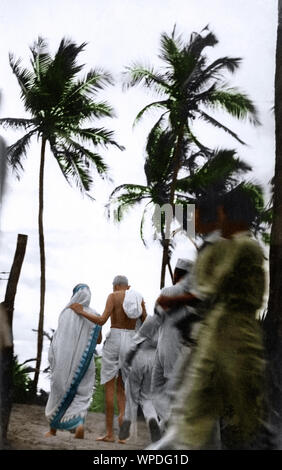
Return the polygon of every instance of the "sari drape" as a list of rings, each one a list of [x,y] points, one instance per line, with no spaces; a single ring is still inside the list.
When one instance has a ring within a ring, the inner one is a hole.
[[[94,354],[101,327],[78,315],[68,306],[74,303],[78,303],[83,305],[85,311],[99,315],[89,307],[91,295],[89,288],[86,286],[81,288],[74,294],[66,307],[60,315],[57,329],[53,337],[50,347],[48,356],[51,372],[51,388],[49,398],[45,410],[45,414],[52,428],[57,429],[72,429],[83,423],[91,402],[95,377],[95,373]]]

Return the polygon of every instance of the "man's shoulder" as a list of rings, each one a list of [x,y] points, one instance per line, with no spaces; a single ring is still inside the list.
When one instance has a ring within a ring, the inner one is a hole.
[[[116,299],[115,293],[113,292],[109,294],[107,298],[107,302],[108,306],[110,304],[114,304]]]
[[[109,294],[108,299],[113,301],[116,302],[120,302],[124,300],[125,295],[125,291],[116,291]]]

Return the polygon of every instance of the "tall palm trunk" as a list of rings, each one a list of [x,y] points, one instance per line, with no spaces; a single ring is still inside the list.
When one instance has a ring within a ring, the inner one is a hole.
[[[268,309],[267,315],[264,324],[266,340],[266,346],[269,363],[270,377],[270,381],[269,400],[271,404],[271,421],[275,428],[278,439],[278,447],[282,449],[282,370],[281,366],[282,356],[282,315],[281,311],[282,301],[282,291],[281,287],[282,271],[282,0],[278,1],[278,22],[276,56],[275,93],[275,122],[276,154],[273,199],[273,222],[271,231],[270,254],[270,283]]]
[[[36,369],[32,386],[33,393],[36,394],[40,370],[42,355],[43,344],[44,316],[45,294],[46,281],[45,276],[45,246],[44,241],[43,218],[43,208],[44,186],[44,173],[45,155],[46,141],[44,137],[42,137],[41,154],[40,166],[39,179],[39,208],[38,221],[39,237],[40,259],[40,269],[41,273],[40,280],[40,307],[38,327],[37,350]]]
[[[175,148],[173,158],[174,163],[173,168],[173,173],[171,185],[170,192],[169,204],[174,208],[174,201],[177,179],[178,175],[181,165],[180,156],[181,158],[181,145],[184,133],[184,125],[182,125],[179,131]],[[169,249],[170,239],[165,239],[164,237],[163,242],[163,252],[161,272],[161,278],[160,287],[161,289],[165,286],[165,281],[166,267],[170,264]],[[166,221],[167,225],[166,233],[168,234],[170,233],[171,221]]]
[[[165,281],[166,267],[169,261],[169,240],[165,239],[163,243],[163,254],[162,258],[161,275],[161,279],[160,286],[161,290],[164,286],[165,284]]]
[[[165,282],[166,266],[168,266],[171,277],[172,282],[173,280],[173,275],[170,263],[169,248],[169,240],[167,240],[165,239],[165,235],[163,234],[162,238],[163,254],[162,258],[161,275],[161,279],[160,288],[162,289],[164,286]]]

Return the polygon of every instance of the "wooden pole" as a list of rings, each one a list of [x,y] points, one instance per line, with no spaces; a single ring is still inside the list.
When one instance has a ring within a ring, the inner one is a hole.
[[[1,367],[0,371],[1,377],[0,381],[1,383],[1,429],[2,433],[1,437],[3,442],[6,440],[10,415],[12,404],[12,395],[13,381],[12,377],[13,357],[13,342],[11,341],[3,345],[1,353]],[[12,331],[14,306],[18,283],[24,258],[26,250],[27,240],[27,235],[18,234],[17,245],[10,273],[6,290],[5,299],[2,305],[6,314],[8,326],[12,336]]]

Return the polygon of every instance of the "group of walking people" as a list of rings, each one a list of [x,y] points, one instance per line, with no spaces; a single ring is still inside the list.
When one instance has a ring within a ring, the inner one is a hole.
[[[136,434],[138,407],[140,406],[149,429],[152,443],[148,449],[246,449],[260,447],[267,420],[266,371],[263,343],[258,314],[262,306],[265,288],[264,254],[259,244],[251,235],[250,230],[257,214],[253,200],[244,187],[240,186],[221,196],[211,193],[199,198],[195,207],[195,231],[203,240],[194,262],[187,259],[179,259],[176,264],[172,286],[162,289],[152,315],[147,315],[143,296],[130,287],[126,276],[116,276],[113,282],[113,292],[109,295],[102,316],[90,309],[90,289],[82,283],[75,287],[72,298],[61,314],[49,351],[51,374],[51,389],[45,414],[51,426],[47,436],[55,435],[57,429],[73,430],[77,438],[84,437],[84,420],[92,398],[95,370],[93,356],[97,342],[101,342],[101,328],[110,317],[111,327],[104,343],[102,353],[101,384],[105,384],[106,420],[106,434],[96,439],[113,443],[114,394],[116,385],[119,414],[119,442],[124,443],[129,436]]]

